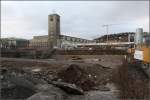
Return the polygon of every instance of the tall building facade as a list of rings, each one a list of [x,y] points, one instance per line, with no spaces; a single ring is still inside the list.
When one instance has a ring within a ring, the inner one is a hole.
[[[63,35],[61,35],[60,28],[60,16],[57,14],[51,14],[49,15],[48,16],[48,35],[38,36],[34,36],[33,39],[30,40],[30,42],[29,47],[39,49],[48,50],[46,49],[51,49],[55,48],[55,47],[64,49],[76,47],[76,44],[81,43],[88,43],[93,41],[85,39],[74,37]]]
[[[50,49],[54,48],[55,47],[59,47],[60,42],[59,44],[60,29],[60,16],[57,14],[51,14],[49,15],[48,16],[48,45]]]

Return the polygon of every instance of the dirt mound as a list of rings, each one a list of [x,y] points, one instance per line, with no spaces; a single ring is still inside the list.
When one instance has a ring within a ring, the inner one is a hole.
[[[80,87],[85,91],[92,90],[95,86],[99,85],[98,81],[100,80],[104,82],[105,81],[107,81],[104,79],[108,79],[105,77],[108,76],[104,73],[108,72],[106,68],[102,68],[101,66],[98,66],[92,65],[96,67],[91,68],[93,67],[91,66],[87,66],[86,69],[84,65],[84,68],[82,65],[82,67],[76,64],[71,64],[69,67],[63,70],[58,73],[58,77],[62,79],[64,81],[70,83],[75,84]],[[97,76],[103,76],[103,78],[97,79]],[[98,70],[98,71],[96,74],[95,72]],[[101,73],[102,75],[99,74]]]
[[[112,71],[112,69],[108,67],[105,67],[99,64],[93,64],[91,65],[85,65],[82,67],[84,71],[86,71],[87,74],[88,72],[88,77],[95,81],[96,84],[99,85],[106,85],[110,80],[111,75]]]

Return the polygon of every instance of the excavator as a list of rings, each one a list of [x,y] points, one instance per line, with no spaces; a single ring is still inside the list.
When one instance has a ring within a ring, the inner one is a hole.
[[[129,55],[128,54],[127,60],[128,62],[133,64],[138,63],[140,63],[141,67],[148,76],[150,79],[150,35],[149,33],[145,34],[144,35],[143,30],[142,28],[138,28],[136,31],[135,36],[135,43],[134,47],[128,49],[127,51]]]

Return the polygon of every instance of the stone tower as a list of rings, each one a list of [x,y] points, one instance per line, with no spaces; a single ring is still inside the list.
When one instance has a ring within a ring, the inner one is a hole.
[[[59,43],[60,29],[60,16],[57,14],[51,14],[49,15],[48,16],[48,45],[50,49],[54,48],[55,47],[59,47]]]

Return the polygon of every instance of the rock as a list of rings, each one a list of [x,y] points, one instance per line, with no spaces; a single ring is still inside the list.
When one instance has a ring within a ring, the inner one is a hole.
[[[59,88],[52,85],[46,84],[39,84],[35,87],[37,87],[39,92],[26,99],[27,100],[64,100],[64,99],[67,95],[64,91]]]
[[[86,97],[87,98],[83,100],[119,100],[121,99],[117,99],[113,94],[109,92],[95,91],[90,91],[85,95]]]
[[[11,99],[9,100],[16,99],[25,99],[29,97],[35,93],[35,91],[31,89],[25,87],[19,86],[12,86],[14,87],[2,88],[1,91],[1,97],[4,99]]]
[[[8,80],[12,83],[18,86],[25,87],[30,89],[34,89],[32,90],[36,89],[34,88],[34,84],[26,79],[22,77],[17,77],[10,75],[7,76],[7,80]]]
[[[38,72],[42,70],[40,68],[36,68],[31,70],[34,72]]]
[[[84,91],[80,88],[75,85],[76,84],[71,84],[63,82],[58,82],[54,81],[51,83],[58,87],[62,89],[66,92],[70,94],[81,95],[85,94],[84,93]]]
[[[55,85],[49,84],[38,84],[35,86],[36,90],[41,92],[42,91],[53,90],[54,91],[59,90],[57,89],[62,90],[60,89],[59,88],[54,86]]]
[[[110,91],[110,88],[109,88],[105,86],[97,86],[99,87],[94,87],[95,90],[106,91]]]
[[[38,93],[37,93],[34,95],[28,98],[27,100],[62,100],[61,97],[59,97],[57,93],[53,94],[55,93],[52,94],[47,92],[40,92]]]

